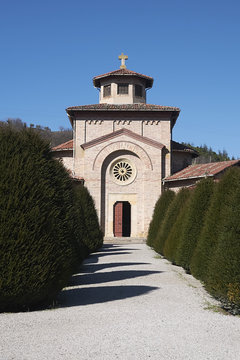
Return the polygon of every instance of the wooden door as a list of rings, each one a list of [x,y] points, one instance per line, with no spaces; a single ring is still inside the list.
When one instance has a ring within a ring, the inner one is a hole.
[[[129,202],[123,201],[125,202],[116,202],[114,205],[114,227],[113,232],[115,237],[130,237],[131,229],[131,206]]]
[[[114,236],[117,237],[122,237],[123,233],[123,228],[122,224],[123,220],[123,202],[118,202],[114,204]]]

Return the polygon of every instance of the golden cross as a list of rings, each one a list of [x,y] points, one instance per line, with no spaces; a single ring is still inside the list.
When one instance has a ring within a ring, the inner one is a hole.
[[[129,59],[128,58],[128,56],[123,54],[123,53],[118,57],[119,59],[120,61],[121,59],[121,64],[120,69],[126,69],[125,60]]]

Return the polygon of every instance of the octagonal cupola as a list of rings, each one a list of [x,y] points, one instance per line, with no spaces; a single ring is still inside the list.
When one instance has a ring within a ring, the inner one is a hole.
[[[119,57],[121,61],[120,69],[110,72],[105,74],[99,75],[93,78],[93,82],[94,86],[100,90],[99,103],[116,104],[127,104],[142,103],[146,103],[146,91],[152,87],[153,83],[153,78],[130,70],[126,69],[125,61],[129,58],[122,53]]]

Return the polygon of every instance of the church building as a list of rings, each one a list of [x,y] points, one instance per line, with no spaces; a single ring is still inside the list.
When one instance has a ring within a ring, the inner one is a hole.
[[[93,77],[93,86],[99,90],[99,104],[74,106],[66,109],[74,134],[73,140],[58,146],[53,149],[55,156],[62,159],[66,167],[71,171],[74,178],[83,179],[94,200],[101,226],[104,232],[105,238],[120,237],[146,238],[149,225],[155,204],[163,189],[163,179],[168,177],[192,163],[192,158],[197,156],[194,151],[182,145],[172,141],[172,131],[181,110],[177,107],[147,104],[147,91],[153,87],[153,78],[127,69],[125,63],[127,56],[122,54],[119,58],[121,62],[120,69]]]

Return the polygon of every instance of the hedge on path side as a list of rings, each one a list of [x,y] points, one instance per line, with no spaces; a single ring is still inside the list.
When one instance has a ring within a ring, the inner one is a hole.
[[[231,195],[235,188],[235,184],[238,180],[239,172],[237,168],[232,168],[227,171],[223,176],[220,181],[216,184],[214,193],[208,210],[206,216],[205,222],[202,230],[200,236],[199,240],[191,260],[190,269],[192,274],[197,278],[203,281],[206,281],[206,276],[211,259],[216,247],[218,241],[219,235],[220,230],[223,222],[226,215],[222,210],[225,199]]]
[[[218,240],[216,245],[216,249],[210,261],[206,278],[206,288],[215,296],[227,304],[225,305],[231,308],[231,312],[240,314],[240,232],[240,168],[233,168],[227,172],[223,182],[228,178],[229,184],[226,183],[227,190],[226,188],[227,195],[223,195],[222,200],[222,207],[219,219],[222,225],[218,232]]]
[[[160,228],[166,214],[167,209],[173,199],[175,195],[174,191],[169,190],[165,190],[162,194],[157,201],[155,205],[152,219],[150,223],[149,228],[147,239],[147,245],[154,247],[157,234]]]
[[[88,190],[85,186],[81,185],[75,187],[75,213],[77,217],[77,222],[78,220],[81,227],[80,231],[82,232],[81,242],[87,247],[89,253],[93,252],[97,250],[102,247],[103,243],[103,234],[100,228],[97,214],[95,206],[94,201]]]
[[[166,240],[164,245],[163,252],[164,256],[173,263],[175,263],[175,255],[177,251],[179,242],[179,238],[181,235],[181,226],[184,220],[184,216],[187,210],[188,202],[192,191],[186,188],[182,188],[177,194],[174,200],[171,204],[169,208],[168,222],[165,226],[165,234]]]
[[[189,191],[185,189],[181,189],[176,195],[170,204],[167,210],[166,215],[162,223],[162,225],[157,235],[156,246],[156,251],[161,254],[165,256],[164,251],[164,249],[165,243],[170,232],[176,220],[179,213],[184,202],[183,199],[185,199],[186,195],[185,194]]]
[[[73,240],[73,193],[71,181],[63,165],[53,159],[49,145],[30,129],[17,132],[12,130],[9,126],[0,127],[0,260],[0,311],[11,311],[32,309],[36,307],[44,305],[53,301],[58,293],[66,284],[77,261],[75,253],[76,245]]]
[[[179,241],[179,246],[176,258],[177,264],[183,267],[186,271],[190,272],[190,264],[193,253],[198,242],[199,237],[204,223],[206,212],[209,206],[210,200],[212,196],[214,188],[214,184],[213,179],[207,178],[200,181],[197,185],[191,198],[183,226],[183,230],[182,235]]]

